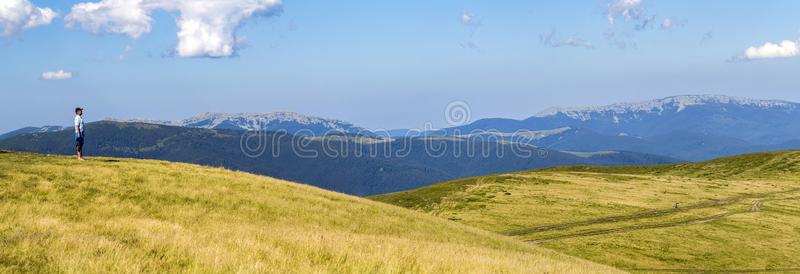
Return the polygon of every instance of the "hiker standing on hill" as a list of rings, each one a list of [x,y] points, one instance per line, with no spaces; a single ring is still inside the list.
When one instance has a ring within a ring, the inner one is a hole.
[[[74,110],[76,115],[74,121],[75,135],[74,133],[75,140],[76,152],[78,160],[84,161],[83,154],[83,148],[85,135],[84,134],[84,122],[82,117],[83,113],[83,109],[79,107]]]

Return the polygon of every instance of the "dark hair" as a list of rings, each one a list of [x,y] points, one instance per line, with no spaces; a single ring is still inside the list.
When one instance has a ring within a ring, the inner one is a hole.
[[[83,109],[79,107],[77,107],[76,109],[75,107],[75,112],[77,115],[78,111],[82,111]]]

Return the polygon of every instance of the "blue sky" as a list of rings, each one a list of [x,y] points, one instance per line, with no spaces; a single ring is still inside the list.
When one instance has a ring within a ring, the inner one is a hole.
[[[0,0],[16,5],[31,4],[35,17],[4,18],[0,9],[0,91],[5,106],[0,110],[0,133],[29,125],[69,125],[74,106],[87,107],[87,119],[120,118],[181,119],[203,112],[255,112],[290,111],[345,120],[370,128],[420,127],[427,121],[444,126],[443,112],[448,103],[458,100],[468,102],[474,119],[488,117],[526,118],[550,106],[580,106],[644,100],[680,94],[716,94],[799,101],[798,83],[800,67],[796,42],[800,37],[800,1],[681,1],[677,0],[541,1],[373,1],[233,0],[228,3],[268,1],[268,8],[221,26],[236,29],[232,52],[201,43],[198,48],[192,37],[178,39],[178,34],[186,30],[179,24],[193,18],[219,18],[205,11],[193,14],[177,0],[146,0],[179,3],[146,10],[149,21],[98,22],[104,14],[90,13],[73,15],[74,5],[90,1]],[[761,46],[789,41],[795,52]],[[35,8],[48,9],[59,15],[49,18]],[[58,71],[48,78],[70,78],[46,81],[42,73]],[[239,14],[237,3],[231,5],[231,14]],[[111,27],[127,27],[123,33]],[[669,18],[670,28],[661,27]],[[552,33],[548,43],[541,40]],[[145,32],[142,23],[150,22]],[[612,31],[617,39],[607,38]]]

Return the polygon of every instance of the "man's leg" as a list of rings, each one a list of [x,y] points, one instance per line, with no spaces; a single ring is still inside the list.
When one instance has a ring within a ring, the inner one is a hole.
[[[76,140],[76,153],[79,160],[84,160],[83,157],[83,144],[84,142],[83,137],[81,137]]]

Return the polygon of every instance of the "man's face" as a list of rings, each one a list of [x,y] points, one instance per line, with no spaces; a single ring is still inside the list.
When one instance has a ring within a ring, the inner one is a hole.
[[[82,116],[83,112],[83,110],[79,110],[78,112],[77,110],[77,115]]]

